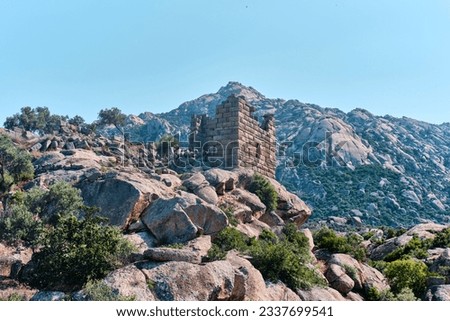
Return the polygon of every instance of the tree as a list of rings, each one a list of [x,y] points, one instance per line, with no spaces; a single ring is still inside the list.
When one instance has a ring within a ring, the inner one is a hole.
[[[86,123],[85,122],[85,121],[81,116],[77,115],[72,118],[68,120],[69,123],[76,126],[80,126]]]
[[[5,128],[9,129],[13,129],[14,127],[18,127],[28,131],[39,132],[41,135],[47,133],[51,133],[56,130],[59,130],[60,126],[60,122],[67,119],[67,117],[58,115],[52,115],[47,107],[38,107],[34,108],[28,107],[23,107],[20,114],[18,113],[12,116],[7,118],[4,124]]]
[[[102,109],[99,113],[98,117],[100,126],[101,125],[114,125],[123,135],[123,130],[120,128],[125,125],[126,115],[121,112],[121,110],[116,107],[112,107],[114,108],[106,109]]]
[[[4,135],[0,135],[0,196],[4,197],[5,194],[8,193],[13,185],[25,180],[33,178],[34,172],[30,154],[16,147],[12,142],[10,138]]]

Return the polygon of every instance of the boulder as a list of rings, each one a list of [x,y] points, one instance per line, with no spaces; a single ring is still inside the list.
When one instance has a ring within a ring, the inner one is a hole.
[[[313,287],[312,289],[308,290],[297,290],[298,295],[302,301],[346,301],[346,299],[336,290],[332,288]]]
[[[297,226],[301,226],[309,217],[311,214],[311,209],[296,195],[287,191],[285,187],[280,183],[274,179],[268,178],[274,187],[277,192],[278,196],[278,205],[276,210],[278,215],[285,220],[293,218],[291,221],[295,223]]]
[[[76,186],[81,189],[81,194],[86,205],[99,207],[101,210],[99,214],[108,218],[110,224],[118,226],[125,229],[130,222],[139,218],[142,213],[154,199],[161,197],[169,197],[174,195],[173,191],[163,183],[150,178],[144,174],[136,172],[128,172],[124,171],[119,173],[114,173],[108,174],[94,182],[83,181]]]
[[[148,210],[142,215],[142,221],[157,239],[159,243],[163,244],[182,243],[191,240],[197,236],[198,229],[192,222],[186,213],[178,203],[178,199],[174,198],[169,200],[161,199],[156,200]]]
[[[158,243],[158,241],[150,232],[145,231],[141,232],[124,235],[124,238],[128,240],[135,248],[138,254],[144,254],[144,252],[150,248],[156,247]]]
[[[234,289],[235,271],[232,265],[226,261],[217,261],[201,265],[184,262],[168,262],[147,269],[143,268],[142,270],[151,286],[157,300],[166,301],[199,301],[226,300],[231,298]]]
[[[218,197],[216,192],[214,188],[210,186],[208,182],[205,178],[202,173],[195,173],[189,178],[185,180],[182,184],[191,192],[195,194],[199,197],[205,201],[210,204],[216,205],[218,201]]]
[[[415,235],[421,239],[430,239],[434,238],[436,233],[441,231],[448,226],[434,223],[422,223],[424,224],[419,224],[413,227],[403,234],[397,237],[388,240],[384,243],[376,247],[372,250],[370,254],[370,258],[374,260],[381,260],[389,254],[394,251],[401,246],[406,245]]]
[[[434,260],[434,261],[429,268],[430,272],[433,272],[438,273],[445,276],[447,280],[450,280],[450,248],[446,248],[438,258]]]
[[[228,220],[224,212],[215,206],[208,204],[199,198],[192,194],[184,192],[180,192],[179,196],[169,199],[159,199],[151,206],[146,210],[142,217],[142,221],[159,240],[166,242],[160,238],[164,235],[163,239],[172,239],[169,243],[180,243],[193,239],[196,235],[198,228],[202,229],[205,234],[213,234],[219,232],[228,225]],[[171,238],[178,238],[177,242]],[[181,232],[182,236],[176,236],[180,234]],[[174,212],[175,216],[170,213]]]
[[[31,259],[33,253],[31,249],[27,248],[17,248],[6,246],[0,243],[0,277],[13,278],[17,278],[20,271],[22,267],[28,263]]]
[[[237,176],[236,173],[229,171],[217,168],[213,168],[208,170],[203,173],[205,178],[211,186],[215,188],[217,195],[224,195],[226,191],[230,191],[235,188],[235,184],[237,180]]]
[[[345,295],[350,292],[353,288],[355,284],[351,277],[347,275],[343,267],[336,264],[330,264],[325,274],[326,277],[331,287],[337,290],[342,294]]]
[[[63,301],[66,299],[66,295],[64,292],[50,291],[39,291],[31,297],[30,301]]]
[[[259,237],[259,236],[263,230],[271,230],[270,226],[265,223],[255,219],[252,222],[243,224],[243,223],[237,225],[235,228],[249,237]]]
[[[111,272],[103,281],[107,285],[114,291],[116,291],[119,295],[127,297],[134,297],[138,301],[155,301],[155,298],[152,292],[149,288],[145,274],[133,265],[129,265]]]
[[[247,260],[239,256],[237,252],[231,250],[227,255],[226,260],[231,263],[235,270],[235,281],[232,299],[236,300],[255,301],[296,301],[300,300],[296,294],[282,283],[272,284],[273,283],[266,284],[259,270],[258,270]]]
[[[354,282],[354,289],[358,291],[365,291],[373,287],[380,291],[384,291],[389,289],[388,281],[381,272],[371,267],[364,263],[359,262],[350,256],[346,254],[333,254],[327,262],[327,264],[329,267],[334,264],[339,266],[343,268],[347,275],[351,277]]]
[[[154,261],[162,262],[175,261],[182,262],[186,262],[198,264],[201,262],[201,256],[189,250],[184,249],[162,248],[150,248],[144,252],[143,256],[147,259]]]
[[[184,249],[187,249],[191,251],[197,255],[201,258],[207,256],[207,254],[212,245],[211,238],[211,236],[207,235],[203,235],[201,236],[196,238],[188,242],[186,246],[184,246]]]
[[[450,301],[450,284],[444,284],[446,285],[441,285],[433,286],[428,290],[425,296],[425,300],[430,301]]]
[[[378,246],[371,250],[370,254],[370,258],[374,260],[380,260],[384,259],[387,255],[391,253],[400,247],[407,244],[412,238],[412,236],[404,234],[404,235],[397,237],[389,239],[384,243]]]
[[[258,219],[272,227],[275,226],[283,226],[286,224],[285,223],[281,217],[274,211],[267,211]]]
[[[441,231],[448,227],[448,226],[440,224],[432,223],[422,223],[424,224],[419,224],[415,226],[408,230],[405,234],[411,236],[415,235],[422,239],[427,239],[434,238],[436,233]]]
[[[252,210],[253,214],[254,217],[258,218],[262,216],[265,212],[266,211],[266,207],[261,201],[258,196],[245,190],[241,189],[237,188],[239,189],[234,189],[231,193],[236,199],[238,202],[243,204],[247,206]]]

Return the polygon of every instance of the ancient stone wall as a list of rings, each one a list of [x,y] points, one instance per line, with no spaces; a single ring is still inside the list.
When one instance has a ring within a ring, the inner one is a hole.
[[[243,97],[230,96],[216,108],[216,114],[214,118],[210,118],[205,115],[193,116],[191,126],[190,149],[200,151],[202,160],[204,165],[212,167],[220,167],[228,169],[239,167],[247,167],[269,177],[274,177],[275,173],[276,159],[276,147],[274,121],[272,115],[266,115],[262,124],[253,116],[254,108],[246,102]]]

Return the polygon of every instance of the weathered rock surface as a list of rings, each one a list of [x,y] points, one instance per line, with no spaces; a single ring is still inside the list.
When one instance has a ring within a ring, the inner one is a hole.
[[[134,297],[138,301],[154,301],[155,298],[152,292],[149,288],[146,278],[143,272],[138,269],[133,265],[129,265],[125,267],[112,272],[105,278],[103,282],[119,295],[127,297]]]
[[[230,263],[226,261],[215,261],[204,265],[200,265],[183,262],[167,262],[150,269],[142,269],[147,278],[153,285],[153,292],[157,300],[166,301],[195,301],[218,300],[224,300],[229,299],[232,295],[234,287],[235,273],[234,269]]]
[[[171,189],[161,182],[150,178],[143,174],[135,172],[127,173],[123,171],[110,176],[107,175],[102,179],[92,182],[83,182],[76,186],[81,189],[83,199],[88,206],[96,206],[102,209],[99,214],[108,218],[110,223],[125,228],[129,224],[131,220],[136,220],[154,199],[161,197],[169,197],[175,195]]]
[[[124,238],[128,240],[136,249],[138,254],[143,254],[145,251],[158,245],[158,241],[150,232],[144,231],[145,232],[141,232],[125,235],[124,234]]]
[[[387,280],[382,273],[364,263],[359,262],[350,256],[346,254],[333,254],[327,262],[328,267],[335,265],[337,265],[341,267],[344,272],[354,281],[354,290],[361,291],[365,291],[374,286],[377,290],[382,291],[389,289],[389,286]],[[355,274],[353,275],[348,275],[349,274]]]
[[[426,294],[425,299],[425,300],[430,301],[450,301],[450,284],[446,284],[444,285],[439,285],[431,287]]]
[[[297,290],[298,295],[302,301],[346,301],[346,299],[336,290],[332,288],[327,288],[315,287],[309,290]]]
[[[197,236],[198,229],[192,222],[178,202],[178,199],[172,199],[168,200],[162,199],[157,199],[152,205],[142,216],[142,221],[149,229],[156,238],[160,244],[182,243],[191,240]]]
[[[183,249],[163,248],[150,248],[144,252],[143,256],[147,259],[154,261],[165,262],[170,261],[187,262],[197,264],[201,263],[201,256],[196,254],[192,251]]]
[[[345,270],[343,267],[336,264],[330,264],[325,275],[330,284],[330,286],[338,291],[342,294],[345,295],[351,291],[354,288],[355,284],[351,277],[347,275]]]
[[[260,301],[296,301],[300,300],[298,296],[292,290],[288,288],[282,283],[272,284],[273,283],[266,284],[260,272],[247,260],[241,257],[235,252],[228,252],[227,260],[234,267],[236,275],[235,278],[235,288],[232,299],[237,300]]]
[[[389,254],[394,251],[398,248],[405,245],[415,236],[419,237],[421,239],[430,239],[434,238],[436,233],[441,231],[448,226],[439,224],[432,223],[425,223],[416,225],[403,234],[397,237],[393,238],[378,246],[371,250],[370,257],[375,260],[381,260]]]

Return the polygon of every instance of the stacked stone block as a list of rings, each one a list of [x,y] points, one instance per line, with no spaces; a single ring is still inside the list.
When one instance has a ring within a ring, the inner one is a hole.
[[[249,105],[243,97],[236,97],[232,95],[225,101],[216,107],[216,114],[214,118],[209,118],[205,115],[193,116],[191,124],[190,149],[199,149],[205,166],[220,167],[228,169],[239,167],[245,167],[253,169],[257,172],[269,177],[274,177],[275,173],[276,159],[276,149],[275,132],[273,115],[265,115],[263,123],[260,125],[253,115],[255,110],[253,106]]]

